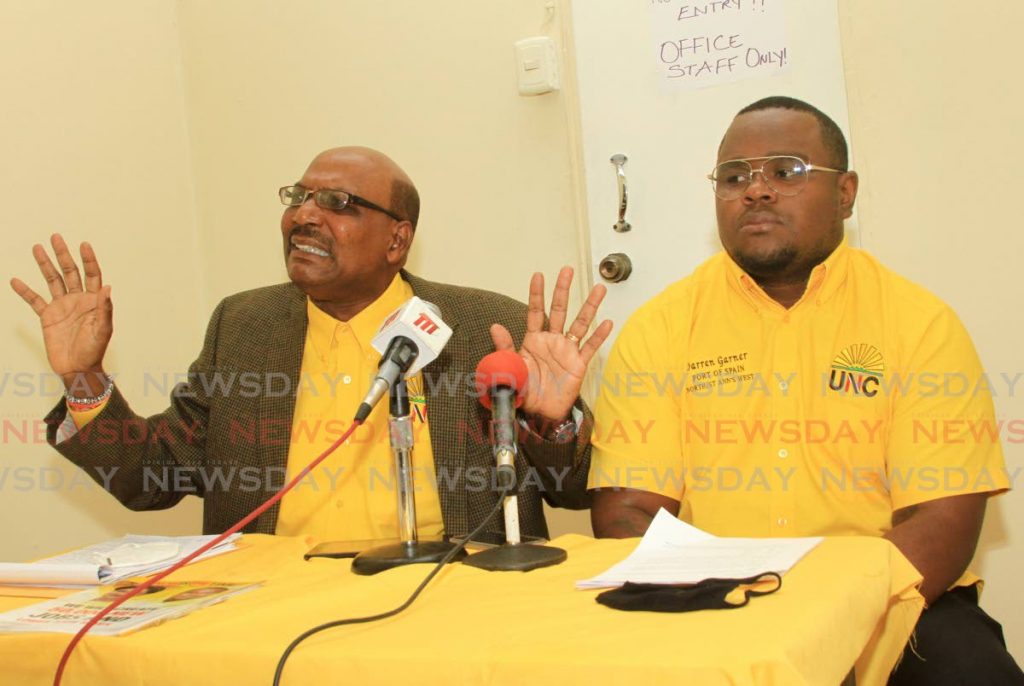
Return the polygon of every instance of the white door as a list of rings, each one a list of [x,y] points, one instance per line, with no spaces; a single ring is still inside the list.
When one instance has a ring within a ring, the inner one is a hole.
[[[736,111],[762,97],[782,94],[806,100],[826,112],[848,133],[846,97],[835,0],[739,0],[708,2],[672,0],[572,0],[570,24],[577,82],[591,266],[595,281],[607,283],[609,292],[602,314],[614,320],[618,331],[631,312],[670,283],[690,273],[694,267],[719,250],[710,182],[705,178],[713,166],[719,141]],[[608,255],[625,254],[633,267],[628,279],[613,283],[600,277],[600,264]],[[617,233],[619,198],[616,166],[609,160],[617,154],[627,158],[623,168],[628,199],[625,216],[631,230]]]

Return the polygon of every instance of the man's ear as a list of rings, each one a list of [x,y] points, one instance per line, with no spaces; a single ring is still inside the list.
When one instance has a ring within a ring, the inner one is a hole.
[[[839,180],[840,208],[843,219],[847,219],[851,216],[855,202],[859,185],[859,178],[856,172],[851,171],[842,173]]]
[[[414,236],[414,232],[411,222],[406,220],[394,224],[391,229],[391,241],[388,248],[387,256],[389,264],[404,264]]]

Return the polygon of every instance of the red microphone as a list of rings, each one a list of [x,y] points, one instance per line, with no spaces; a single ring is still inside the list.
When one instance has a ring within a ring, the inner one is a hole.
[[[499,487],[511,490],[515,485],[515,475],[514,460],[517,450],[515,411],[523,402],[522,392],[527,385],[528,371],[525,363],[519,354],[510,350],[500,350],[485,356],[476,367],[475,386],[481,403],[492,412],[492,431],[493,451],[497,464],[497,476]]]
[[[475,388],[481,403],[488,409],[492,409],[494,392],[499,389],[510,389],[515,399],[515,408],[521,407],[522,401],[521,391],[525,389],[528,377],[528,371],[525,363],[519,354],[510,350],[500,350],[483,357],[476,368],[475,377]]]
[[[563,562],[568,555],[564,549],[522,542],[520,534],[516,473],[514,461],[517,453],[516,424],[516,408],[522,404],[524,391],[528,382],[528,369],[522,357],[512,350],[501,350],[484,357],[477,366],[475,385],[481,403],[492,412],[492,433],[493,449],[497,464],[496,475],[497,483],[504,497],[503,506],[506,544],[472,554],[463,563],[490,571],[526,571]]]

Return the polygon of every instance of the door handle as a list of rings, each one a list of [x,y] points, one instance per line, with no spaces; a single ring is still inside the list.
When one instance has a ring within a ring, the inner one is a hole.
[[[612,228],[617,232],[627,232],[631,230],[631,224],[625,220],[628,202],[628,196],[626,178],[624,170],[624,165],[628,158],[622,153],[613,155],[610,159],[611,163],[615,165],[619,199],[618,208],[618,219]]]
[[[632,270],[632,264],[628,255],[624,253],[613,253],[604,257],[599,264],[599,272],[602,278],[612,283],[617,283],[628,279]]]

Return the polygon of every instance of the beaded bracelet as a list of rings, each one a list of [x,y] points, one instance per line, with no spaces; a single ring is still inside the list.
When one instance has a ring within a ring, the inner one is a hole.
[[[65,389],[65,397],[67,404],[77,411],[92,409],[100,405],[110,397],[113,389],[113,378],[108,374],[104,374],[106,382],[104,390],[99,395],[92,397],[79,398],[71,395],[69,391]]]

